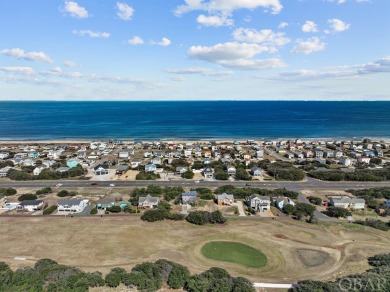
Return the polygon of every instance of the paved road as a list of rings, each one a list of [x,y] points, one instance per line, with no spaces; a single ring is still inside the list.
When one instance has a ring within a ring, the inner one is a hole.
[[[57,181],[24,181],[0,182],[0,188],[9,187],[19,188],[26,187],[55,187],[57,183],[61,183],[63,185],[59,188],[80,187],[110,187],[110,184],[114,183],[116,187],[144,187],[149,185],[168,186],[199,187],[206,187],[210,188],[217,187],[229,184],[238,187],[245,187],[248,182],[240,181],[235,182],[223,181],[202,181],[198,183],[192,180],[184,181],[96,181],[97,185],[93,186],[93,181],[77,180],[61,180]],[[340,189],[338,190],[380,187],[390,187],[390,181],[384,182],[349,182],[345,181],[341,182],[329,182],[317,180],[309,177],[304,181],[297,182],[277,181],[268,181],[264,182],[250,181],[250,187],[267,188],[285,188],[296,191],[304,189]]]

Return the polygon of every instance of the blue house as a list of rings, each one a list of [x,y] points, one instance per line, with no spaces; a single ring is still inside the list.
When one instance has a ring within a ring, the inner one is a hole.
[[[386,207],[390,208],[390,199],[388,200],[386,200],[385,203]]]
[[[29,158],[38,158],[39,156],[39,152],[35,151],[31,151],[33,152],[29,152],[28,155]]]
[[[157,168],[155,164],[147,164],[149,165],[145,165],[145,172],[155,172]]]

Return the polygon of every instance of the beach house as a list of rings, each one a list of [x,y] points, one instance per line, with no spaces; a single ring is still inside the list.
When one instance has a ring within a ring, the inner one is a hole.
[[[352,198],[344,196],[330,196],[329,199],[330,205],[336,207],[349,209],[356,210],[361,210],[365,208],[365,200],[361,198]]]
[[[295,206],[295,203],[289,198],[280,196],[276,198],[275,203],[276,207],[281,210],[283,210],[284,206],[289,205]]]
[[[195,191],[190,191],[186,192],[183,192],[181,195],[182,200],[182,204],[192,204],[196,202],[197,196],[197,192]]]
[[[44,205],[44,202],[41,200],[26,200],[24,201],[23,201],[17,205],[16,209],[20,211],[27,211],[31,212],[42,209]]]
[[[97,175],[106,175],[108,174],[108,170],[109,166],[106,164],[100,164],[96,165],[93,169],[93,170],[96,176]]]
[[[147,197],[139,197],[138,206],[141,208],[157,208],[158,205],[160,201],[161,200],[157,197],[153,197],[149,195],[145,196]]]
[[[261,196],[257,194],[254,194],[250,196],[247,202],[247,205],[252,208],[256,211],[258,212],[262,212],[270,210],[270,206],[271,202],[270,197],[266,196]]]
[[[58,212],[75,212],[77,213],[83,211],[86,206],[88,201],[86,200],[78,199],[72,198],[74,199],[63,199],[59,200],[57,204],[58,208]]]

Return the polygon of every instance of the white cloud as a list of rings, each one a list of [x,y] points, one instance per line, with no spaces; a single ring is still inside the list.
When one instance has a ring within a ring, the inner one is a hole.
[[[259,30],[244,28],[239,28],[233,31],[233,38],[238,41],[246,42],[251,43],[262,43],[271,46],[283,46],[290,42],[289,38],[285,37],[285,33],[278,32],[276,33],[271,30],[267,29]]]
[[[321,51],[325,49],[325,43],[322,43],[318,37],[314,37],[307,40],[298,39],[295,45],[291,51],[291,53],[296,54],[304,54],[306,55],[314,52]]]
[[[310,32],[318,32],[318,29],[316,24],[312,21],[306,21],[304,25],[302,27],[302,31],[307,33]]]
[[[62,68],[58,66],[56,68],[55,66],[52,70],[51,68],[51,72],[60,74],[61,73],[63,72]]]
[[[318,70],[309,70],[305,69],[301,70],[285,72],[281,73],[277,76],[270,79],[274,79],[288,81],[303,80],[301,81],[317,79],[342,78],[353,77],[381,73],[390,73],[390,56],[369,63],[351,66],[341,66],[330,68],[322,68]]]
[[[276,14],[280,12],[283,7],[279,0],[184,0],[185,4],[177,6],[174,12],[177,17],[181,15],[188,12],[198,10],[206,11],[210,13],[232,13],[234,10],[245,9],[253,10],[262,7],[268,9],[270,9],[272,13]]]
[[[53,62],[49,56],[43,52],[26,52],[23,50],[19,48],[14,48],[12,49],[5,49],[1,51],[0,52],[1,53],[7,56],[9,56],[17,59],[21,59],[29,61],[37,61],[49,63],[53,63]]]
[[[279,29],[283,29],[287,27],[288,27],[289,24],[286,22],[280,22],[278,26]]]
[[[69,67],[77,67],[78,65],[78,64],[72,61],[68,60],[64,61],[64,66]]]
[[[197,22],[205,26],[212,26],[216,27],[225,26],[232,26],[234,23],[233,19],[229,18],[229,16],[225,15],[218,15],[206,16],[202,14],[197,17]]]
[[[164,70],[168,73],[175,74],[191,75],[195,75],[212,76],[225,76],[230,75],[234,73],[233,71],[216,71],[208,68],[190,67],[192,68],[176,69],[168,69]]]
[[[88,36],[92,38],[108,38],[110,37],[110,33],[104,32],[96,32],[89,30],[84,30],[76,31],[78,30],[73,30],[72,33],[81,36]]]
[[[171,41],[168,38],[164,37],[163,37],[161,41],[157,42],[153,41],[150,43],[153,45],[163,46],[165,47],[171,45]]]
[[[241,69],[256,69],[254,70],[277,68],[284,67],[285,65],[281,60],[276,58],[266,59],[251,59],[261,53],[268,52],[272,52],[276,49],[270,47],[254,44],[231,42],[214,45],[210,47],[196,46],[192,46],[188,51],[188,57],[219,64],[225,67]]]
[[[338,32],[342,32],[349,29],[350,28],[350,24],[346,24],[346,23],[338,19],[329,19],[328,22],[333,30],[333,31]]]
[[[88,18],[89,15],[87,10],[83,7],[82,7],[76,2],[70,1],[66,1],[64,7],[63,6],[63,11],[70,14],[72,17],[79,18]]]
[[[347,2],[347,0],[323,0],[329,2],[334,2],[338,4],[343,4]],[[369,2],[372,0],[355,0],[355,2],[360,3]]]
[[[122,19],[123,20],[127,21],[131,20],[135,10],[132,7],[125,3],[119,2],[116,3],[117,9],[118,10],[117,13],[118,17]]]
[[[30,67],[0,67],[0,71],[13,74],[30,75],[34,75],[35,73],[34,69]]]
[[[132,38],[128,40],[128,43],[132,45],[139,45],[144,44],[144,40],[141,37],[137,36],[133,36]]]

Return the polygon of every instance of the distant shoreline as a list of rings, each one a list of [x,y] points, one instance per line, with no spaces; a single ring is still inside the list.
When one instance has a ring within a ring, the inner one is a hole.
[[[129,138],[123,139],[119,138],[115,139],[106,138],[86,139],[88,138],[82,139],[71,138],[69,139],[45,139],[41,140],[33,139],[30,140],[28,139],[19,140],[15,139],[0,140],[0,144],[47,144],[55,143],[56,144],[83,144],[97,142],[117,141],[121,141],[124,143],[136,143],[143,142],[148,143],[159,142],[186,143],[204,143],[208,142],[225,143],[232,143],[237,140],[240,143],[245,143],[248,141],[260,142],[271,141],[281,141],[294,140],[299,139],[303,141],[334,141],[338,140],[343,141],[361,141],[364,139],[370,139],[373,141],[382,141],[390,143],[390,137],[354,137],[350,138],[340,137],[330,137],[326,138],[322,137],[317,138],[291,137],[287,137],[285,138],[236,138],[238,139],[230,138],[214,138],[216,139],[208,138],[201,139],[181,138],[141,139],[143,138],[127,139]]]

